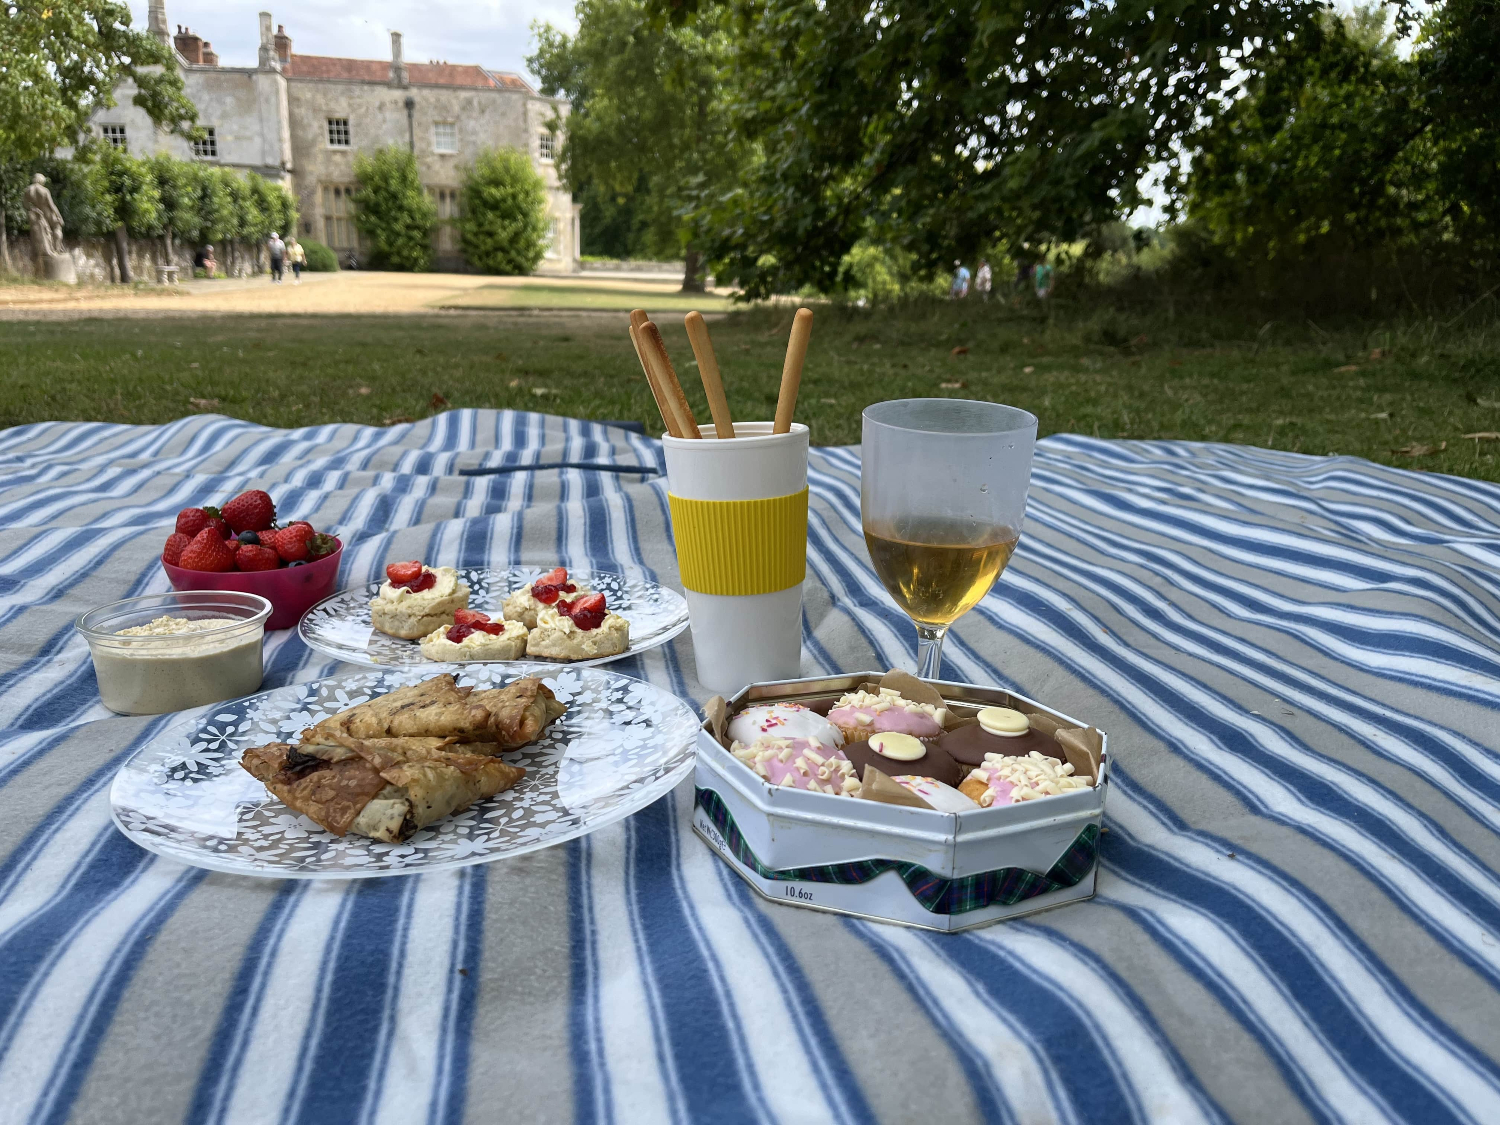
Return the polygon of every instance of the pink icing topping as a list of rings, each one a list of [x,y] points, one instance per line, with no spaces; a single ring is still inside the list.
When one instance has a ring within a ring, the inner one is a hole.
[[[942,733],[942,728],[935,718],[923,712],[905,710],[896,705],[877,712],[867,707],[845,706],[831,710],[827,718],[838,727],[852,729],[857,727],[876,732],[893,732],[907,734],[917,737],[933,737]],[[866,723],[860,723],[860,716],[866,716],[870,721]]]
[[[981,766],[976,768],[968,775],[970,779],[977,775],[985,781],[988,792],[982,796],[979,803],[985,807],[993,807],[997,805],[1007,805],[1012,803],[1011,795],[1016,787],[1011,781],[1003,779],[997,767]]]
[[[857,780],[851,787],[845,783],[854,779],[853,765],[840,750],[821,744],[815,746],[809,739],[763,741],[747,748],[735,742],[732,753],[772,785],[786,785],[805,790],[811,789],[838,794],[858,790]]]

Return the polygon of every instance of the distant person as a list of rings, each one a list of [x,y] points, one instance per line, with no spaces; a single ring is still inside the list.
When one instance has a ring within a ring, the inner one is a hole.
[[[203,276],[210,278],[215,277],[216,263],[214,256],[214,247],[210,244],[206,244],[196,252],[194,259],[194,267],[195,273],[199,270],[203,271]]]
[[[270,269],[273,283],[278,284],[282,282],[284,271],[284,264],[287,247],[277,232],[273,231],[270,236],[267,245],[270,258]]]
[[[294,285],[300,284],[300,275],[306,262],[306,251],[293,235],[289,235],[287,243],[287,258],[294,275]]]
[[[1035,267],[1033,274],[1036,295],[1039,300],[1045,300],[1049,297],[1053,287],[1054,274],[1053,267],[1049,264],[1042,262]]]
[[[966,297],[968,293],[971,275],[969,270],[958,260],[954,260],[955,270],[950,289],[950,296],[954,299],[961,299]]]
[[[984,302],[989,301],[992,285],[992,270],[986,259],[980,258],[974,281],[974,287]]]
[[[1020,259],[1017,263],[1017,271],[1013,289],[1018,292],[1028,287],[1032,277],[1032,264]]]

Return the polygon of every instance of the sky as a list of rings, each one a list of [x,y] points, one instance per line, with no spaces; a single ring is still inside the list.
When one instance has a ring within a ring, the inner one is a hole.
[[[427,0],[421,3],[396,0],[303,0],[278,7],[275,0],[165,0],[169,29],[184,25],[211,42],[223,65],[254,66],[258,60],[258,11],[270,9],[274,23],[284,24],[296,53],[378,59],[390,58],[389,32],[402,31],[407,62],[441,61],[483,65],[491,69],[526,74],[524,58],[532,48],[531,22],[548,22],[572,32],[576,27],[571,0]],[[136,27],[146,28],[148,0],[129,0]]]

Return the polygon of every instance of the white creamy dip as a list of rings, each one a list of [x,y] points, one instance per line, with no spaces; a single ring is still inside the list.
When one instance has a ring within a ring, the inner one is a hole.
[[[260,624],[229,618],[188,619],[163,615],[144,625],[131,627],[98,639],[91,645],[101,699],[109,709],[122,714],[160,714],[247,695],[260,688],[263,674],[262,652],[263,630]]]

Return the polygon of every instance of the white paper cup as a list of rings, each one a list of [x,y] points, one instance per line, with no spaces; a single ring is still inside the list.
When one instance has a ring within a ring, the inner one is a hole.
[[[798,677],[801,663],[801,601],[806,555],[808,427],[794,423],[789,434],[772,434],[773,422],[735,422],[735,439],[718,440],[712,426],[700,427],[700,441],[663,436],[675,540],[690,616],[698,680],[708,690],[727,695],[752,682]]]

